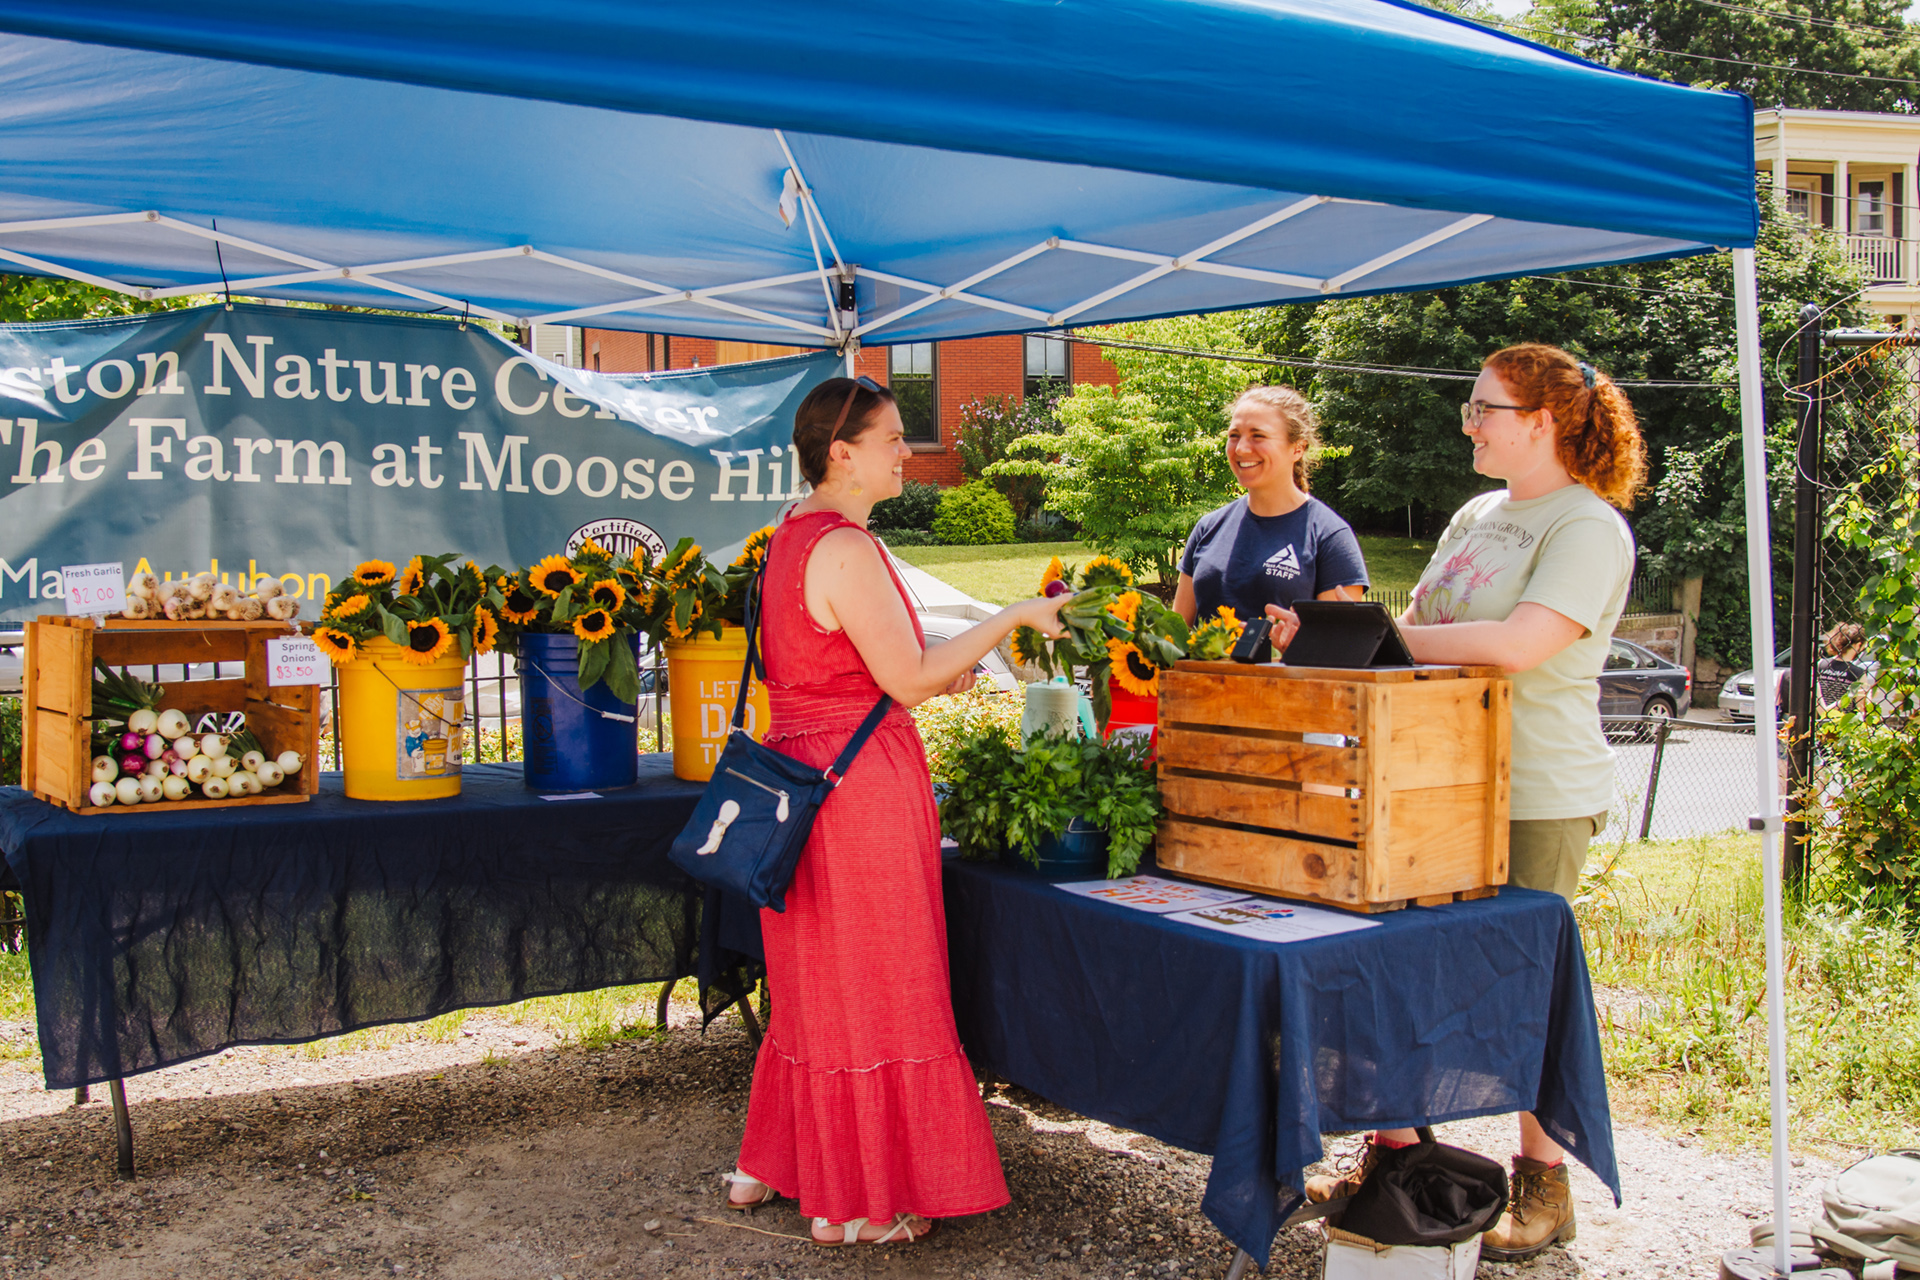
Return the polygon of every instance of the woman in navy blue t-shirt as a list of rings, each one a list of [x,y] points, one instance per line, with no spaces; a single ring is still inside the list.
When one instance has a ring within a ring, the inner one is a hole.
[[[1174,608],[1191,624],[1227,605],[1241,621],[1264,614],[1274,620],[1272,647],[1281,651],[1298,630],[1299,620],[1289,606],[1301,599],[1360,600],[1369,581],[1360,546],[1349,524],[1308,492],[1306,455],[1318,443],[1313,411],[1300,394],[1284,385],[1249,388],[1232,403],[1226,446],[1229,466],[1247,494],[1201,518],[1186,543]]]

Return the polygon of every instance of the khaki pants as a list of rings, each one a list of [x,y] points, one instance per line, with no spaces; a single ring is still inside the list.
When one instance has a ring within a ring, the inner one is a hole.
[[[1589,817],[1510,821],[1509,885],[1555,892],[1571,901],[1577,892],[1580,876],[1591,840],[1604,828],[1608,814],[1603,813]]]

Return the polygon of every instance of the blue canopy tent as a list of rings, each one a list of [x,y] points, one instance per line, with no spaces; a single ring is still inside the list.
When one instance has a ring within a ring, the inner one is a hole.
[[[260,4],[255,0],[0,0],[0,142],[0,262],[151,298],[221,292],[824,347],[921,341],[1386,291],[1721,250],[1735,254],[1757,698],[1756,764],[1766,878],[1777,1217],[1786,1219],[1784,1097],[1770,584],[1755,282],[1752,114],[1745,98],[1633,78],[1398,0],[952,0],[936,5],[747,0],[718,8],[448,0]]]

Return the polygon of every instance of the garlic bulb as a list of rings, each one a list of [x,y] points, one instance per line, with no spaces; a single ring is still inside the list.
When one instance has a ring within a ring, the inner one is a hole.
[[[240,601],[238,612],[238,620],[249,621],[259,620],[265,614],[267,605],[259,599],[254,597],[246,597]]]
[[[208,601],[213,595],[218,582],[211,572],[202,572],[189,581],[189,593],[192,599],[199,602]]]
[[[142,620],[153,616],[154,608],[148,599],[141,596],[128,594],[125,599],[121,616],[129,619]]]
[[[261,577],[255,581],[252,587],[253,594],[264,603],[284,594],[284,588],[278,579],[267,577]]]
[[[128,597],[137,597],[143,599],[151,599],[159,589],[159,582],[151,572],[140,572],[132,575],[126,584],[125,590]]]
[[[296,619],[300,610],[300,602],[287,595],[282,594],[266,602],[266,612],[269,617],[281,621],[290,621]]]

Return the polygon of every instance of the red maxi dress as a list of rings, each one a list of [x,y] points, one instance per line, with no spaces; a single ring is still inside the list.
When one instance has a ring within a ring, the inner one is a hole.
[[[959,1042],[951,1008],[937,818],[923,746],[910,714],[892,706],[818,816],[786,897],[786,912],[760,912],[773,1014],[757,1058],[739,1164],[742,1171],[798,1201],[802,1214],[843,1222],[862,1217],[884,1223],[903,1212],[934,1218],[978,1214],[1008,1204],[1009,1196],[978,1088]],[[819,768],[830,765],[881,693],[846,634],[822,630],[804,607],[806,561],[824,534],[853,522],[823,511],[792,517],[774,533],[764,568],[762,637],[771,715],[766,744]]]

